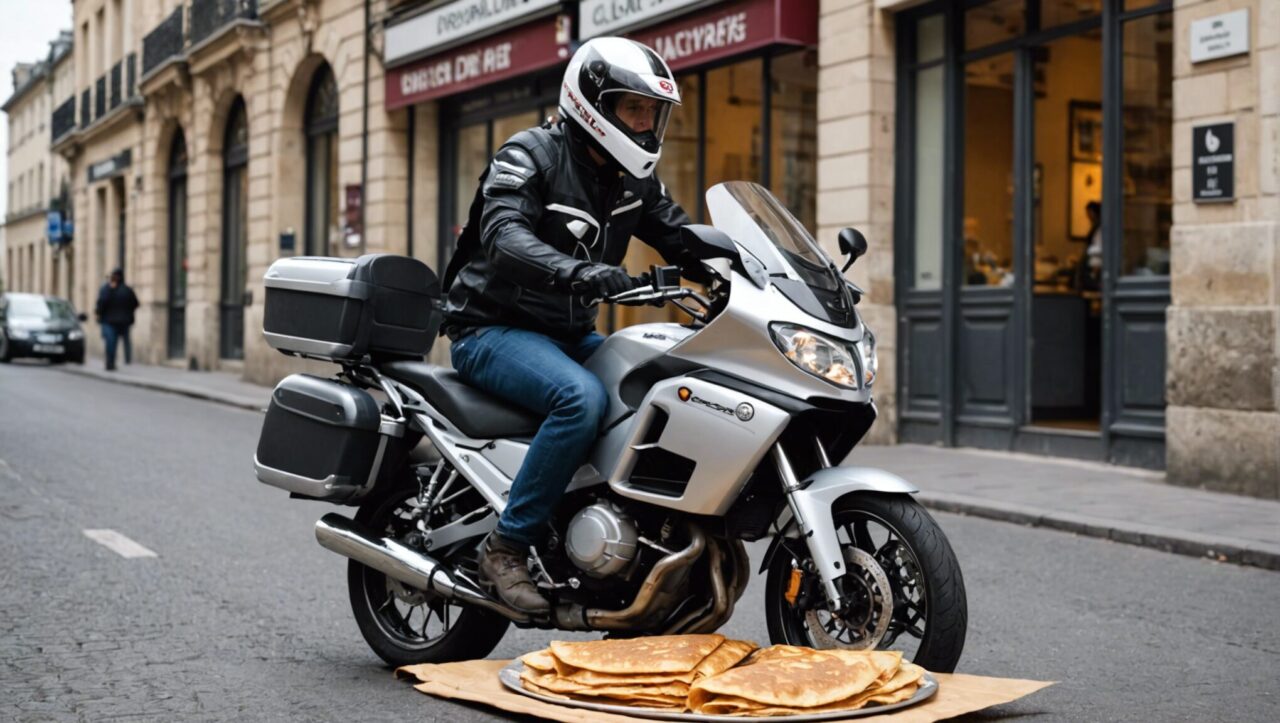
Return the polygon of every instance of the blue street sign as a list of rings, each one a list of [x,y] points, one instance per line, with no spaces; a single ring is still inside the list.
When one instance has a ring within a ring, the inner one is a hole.
[[[47,232],[49,244],[53,244],[61,242],[63,237],[63,223],[60,211],[49,211],[47,214]]]

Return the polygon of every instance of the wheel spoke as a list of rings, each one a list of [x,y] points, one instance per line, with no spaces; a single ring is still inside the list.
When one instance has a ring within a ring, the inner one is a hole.
[[[866,551],[871,552],[875,549],[874,543],[871,537],[866,520],[857,520],[852,523],[852,540],[857,547]]]

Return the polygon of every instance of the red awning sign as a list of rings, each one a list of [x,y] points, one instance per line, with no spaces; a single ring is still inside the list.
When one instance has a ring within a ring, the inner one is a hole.
[[[559,17],[544,20],[444,52],[389,71],[386,76],[386,108],[390,110],[461,92],[567,61],[569,57],[566,20]]]
[[[629,34],[632,38],[651,47],[664,58],[673,70],[688,68],[776,44],[807,46],[817,44],[817,0],[739,0],[712,7],[702,12],[652,28]]]

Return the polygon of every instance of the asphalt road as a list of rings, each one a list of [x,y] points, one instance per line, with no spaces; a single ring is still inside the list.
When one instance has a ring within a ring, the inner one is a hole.
[[[0,369],[0,718],[23,720],[508,720],[486,709],[430,699],[397,680],[366,647],[349,614],[343,560],[315,545],[312,524],[331,506],[288,500],[284,493],[255,482],[251,461],[262,417],[256,413],[66,374],[45,366],[16,364]],[[1280,720],[1280,575],[1049,531],[950,515],[938,515],[962,563],[969,595],[970,627],[961,673],[1058,681],[1056,685],[1013,704],[991,709],[974,720]],[[755,580],[724,633],[767,643],[761,605],[763,579]],[[156,557],[125,558],[88,538],[83,530],[113,529],[156,553]],[[507,658],[546,645],[552,633],[512,630],[494,655]]]

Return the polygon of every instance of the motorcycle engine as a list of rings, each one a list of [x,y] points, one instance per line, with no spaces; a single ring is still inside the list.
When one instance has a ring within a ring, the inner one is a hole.
[[[569,524],[566,535],[565,552],[574,564],[588,575],[595,578],[605,578],[625,570],[636,556],[638,532],[633,520],[612,504],[601,501],[584,508],[575,515]]]

